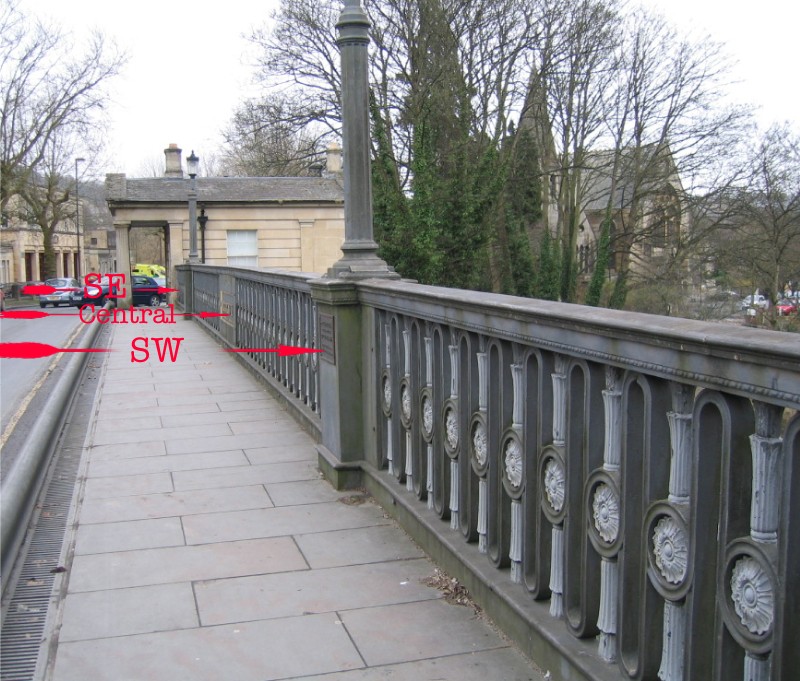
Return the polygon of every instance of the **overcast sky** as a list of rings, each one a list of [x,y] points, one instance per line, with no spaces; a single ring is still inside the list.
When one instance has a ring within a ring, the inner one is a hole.
[[[244,37],[252,28],[266,22],[279,0],[225,0],[216,4],[184,0],[139,0],[130,4],[105,0],[19,0],[20,6],[32,14],[50,18],[78,36],[88,28],[99,28],[131,56],[123,76],[114,83],[114,99],[108,111],[112,124],[109,137],[110,167],[98,168],[93,173],[99,180],[105,172],[122,172],[136,176],[151,162],[163,163],[163,150],[169,143],[178,143],[187,157],[192,149],[200,156],[219,145],[219,132],[229,119],[237,103],[257,92],[252,82],[253,52]],[[774,121],[790,121],[800,128],[796,31],[800,23],[798,4],[784,0],[762,0],[746,12],[739,12],[726,0],[646,0],[684,29],[710,34],[715,40],[725,43],[732,56],[739,61],[736,75],[742,82],[733,93],[737,100],[760,105],[759,123],[765,126]]]

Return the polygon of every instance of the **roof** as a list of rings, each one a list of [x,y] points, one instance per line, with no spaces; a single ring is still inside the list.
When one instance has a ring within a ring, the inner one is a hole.
[[[641,195],[661,191],[669,186],[680,187],[680,180],[674,165],[669,148],[662,148],[663,167],[656,166],[654,154],[658,149],[657,145],[649,144],[640,148],[641,156],[639,162],[645,177],[639,178],[637,188],[632,166],[634,162],[634,149],[626,149],[622,151],[615,193],[611,207],[616,210],[629,207],[636,191]],[[586,166],[583,171],[583,188],[586,203],[584,210],[594,211],[605,210],[611,189],[614,158],[614,150],[590,151],[586,156]]]
[[[196,179],[197,201],[204,202],[246,203],[290,202],[343,202],[344,196],[341,180],[333,177],[206,177]],[[143,203],[186,202],[190,181],[186,178],[126,178],[117,176],[111,186],[107,181],[107,200],[114,203]]]

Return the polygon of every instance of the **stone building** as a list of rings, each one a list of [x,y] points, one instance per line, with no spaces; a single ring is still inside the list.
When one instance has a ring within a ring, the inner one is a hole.
[[[110,216],[104,205],[93,199],[91,188],[88,184],[81,189],[88,194],[80,196],[80,239],[78,235],[74,213],[57,224],[53,239],[56,273],[56,277],[75,277],[79,270],[82,275],[89,271],[103,272],[113,271],[115,243],[113,232],[109,232]],[[44,236],[41,228],[28,219],[23,200],[18,196],[12,196],[0,226],[0,285],[44,280]]]
[[[207,264],[278,268],[293,271],[323,273],[341,257],[340,247],[344,240],[344,201],[341,150],[333,145],[327,152],[327,169],[318,177],[196,177],[198,258]],[[136,238],[130,238],[138,228],[148,228],[163,245],[163,264],[167,267],[168,279],[174,283],[174,266],[189,260],[190,234],[189,197],[191,179],[184,174],[180,148],[172,143],[165,151],[165,174],[160,178],[129,178],[122,174],[106,175],[106,197],[117,233],[117,271],[125,271],[124,263],[143,262],[135,249]]]

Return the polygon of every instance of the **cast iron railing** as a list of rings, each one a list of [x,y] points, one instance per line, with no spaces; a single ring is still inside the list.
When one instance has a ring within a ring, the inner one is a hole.
[[[297,406],[302,405],[319,419],[320,403],[318,376],[318,358],[316,354],[280,356],[278,352],[264,352],[265,348],[277,350],[280,345],[317,348],[316,307],[310,295],[309,282],[315,275],[270,271],[256,271],[238,267],[182,266],[178,268],[179,304],[196,314],[205,312],[224,313],[222,317],[195,317],[233,348],[250,350],[242,355],[249,365],[282,389]]]
[[[351,406],[365,415],[364,459],[389,485],[398,499],[406,495],[425,504],[439,536],[451,545],[453,535],[476,545],[519,604],[534,601],[548,604],[547,613],[533,616],[531,626],[550,631],[561,622],[575,639],[575,650],[563,636],[554,644],[564,657],[586,658],[586,641],[596,637],[592,662],[577,661],[585,677],[707,681],[790,679],[800,667],[800,418],[800,346],[796,335],[389,281],[369,280],[355,283],[363,333],[364,395],[375,403]],[[235,279],[234,345],[316,342],[315,309],[306,277],[243,272],[229,268],[202,268],[194,273],[196,305],[226,308],[224,276]],[[297,398],[317,406],[316,368],[308,357],[293,364],[253,355],[252,359]]]

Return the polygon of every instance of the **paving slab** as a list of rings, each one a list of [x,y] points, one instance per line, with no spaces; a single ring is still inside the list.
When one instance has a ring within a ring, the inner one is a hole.
[[[491,649],[507,645],[500,636],[483,622],[469,607],[450,604],[441,599],[355,610],[341,613],[341,617],[351,637],[367,664],[371,666]]]
[[[433,567],[426,558],[417,560],[382,562],[370,565],[361,565],[216,580],[196,583],[195,589],[201,622],[207,625],[324,613],[441,598],[440,592],[423,584],[422,580],[433,573]]]
[[[325,568],[392,561],[401,561],[412,558],[423,558],[424,554],[397,525],[392,524],[362,528],[298,535],[296,539],[299,548],[312,568]]]
[[[248,509],[262,509],[271,507],[272,503],[262,485],[250,485],[241,487],[229,487],[194,490],[185,490],[153,494],[119,496],[114,498],[89,499],[84,502],[81,520],[81,524],[118,522],[125,521],[177,516],[187,519],[194,514],[205,514]]]
[[[67,596],[64,606],[64,623],[59,636],[59,641],[76,641],[191,628],[199,625],[192,586],[187,583],[178,583],[83,593],[74,593]]]
[[[276,572],[308,569],[307,564],[291,537],[276,538],[189,546],[172,547],[75,556],[69,583],[69,593],[125,588],[139,586],[262,574]]]
[[[109,460],[127,458],[135,458],[151,456],[158,456],[166,454],[166,447],[163,440],[147,440],[133,443],[110,445],[96,445],[91,448],[91,455],[92,461]]]
[[[164,493],[174,491],[173,479],[170,473],[166,472],[141,474],[125,476],[95,477],[87,479],[84,489],[84,498],[88,500],[145,494]]]
[[[226,423],[219,423],[200,425],[181,426],[170,428],[160,427],[160,422],[151,421],[145,428],[104,430],[95,434],[94,443],[99,445],[129,443],[134,443],[142,440],[142,435],[146,434],[148,438],[164,440],[168,442],[189,437],[196,438],[204,438],[216,436],[227,436],[232,432],[230,426]]]
[[[271,483],[279,483],[291,481],[299,481],[319,479],[319,474],[315,463],[304,457],[302,461],[283,461],[259,465],[239,466],[202,470],[176,471],[172,476],[176,490],[180,491]]]
[[[54,678],[61,681],[267,681],[340,671],[365,666],[336,614],[321,615],[210,627],[65,643],[59,646]]]
[[[244,452],[248,459],[253,465],[267,464],[275,464],[283,462],[298,461],[306,461],[313,462],[316,468],[317,452],[312,443],[303,443],[290,446],[273,446],[253,448],[245,448]]]
[[[211,452],[234,448],[255,448],[264,446],[268,444],[272,446],[288,446],[306,444],[310,441],[307,434],[298,430],[288,432],[227,435],[200,437],[193,437],[168,441],[166,446],[168,454],[178,454]]]
[[[96,524],[81,524],[76,531],[75,550],[76,555],[114,552],[185,545],[182,525],[179,517],[167,517],[163,518]]]
[[[304,504],[333,502],[347,494],[335,490],[327,481],[321,478],[315,469],[313,479],[305,479],[287,482],[280,482],[265,485],[267,492],[275,506],[284,506]]]
[[[514,648],[504,648],[446,656],[404,663],[374,666],[362,669],[317,676],[291,677],[307,681],[499,681],[542,681],[542,674],[532,667],[531,663]]]
[[[250,465],[242,450],[218,450],[199,452],[185,452],[179,455],[152,456],[121,459],[108,459],[90,462],[88,475],[92,477],[126,476],[140,474],[211,468],[222,468],[237,465]],[[215,444],[225,446],[225,442],[221,441]]]
[[[212,541],[230,541],[253,538],[305,534],[391,523],[380,507],[370,503],[355,507],[333,502],[218,513],[202,514],[184,517],[184,527],[187,543],[194,544]]]

